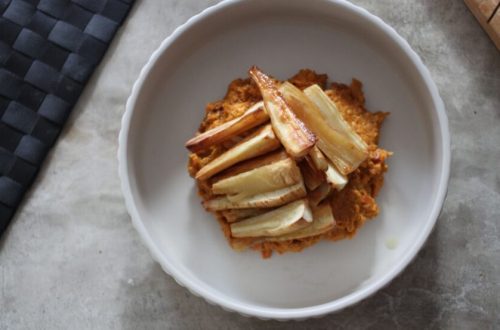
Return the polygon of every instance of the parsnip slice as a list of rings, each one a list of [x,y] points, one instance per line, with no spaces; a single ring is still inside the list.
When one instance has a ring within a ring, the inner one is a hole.
[[[217,194],[237,195],[233,197],[228,196],[231,201],[240,200],[246,197],[286,187],[292,185],[301,181],[301,173],[294,160],[289,158],[271,164],[260,167],[254,169],[216,182],[212,187],[212,193]]]
[[[339,191],[343,189],[348,182],[348,178],[337,170],[334,164],[329,163],[328,166],[327,170],[325,171],[326,177],[327,182],[332,185],[332,187]]]
[[[327,182],[323,182],[321,185],[314,190],[310,192],[309,192],[308,196],[310,203],[312,207],[316,206],[321,202],[328,196],[332,189],[331,185]]]
[[[219,173],[212,178],[212,182],[217,182],[224,179],[237,175],[241,173],[246,172],[259,167],[267,165],[286,159],[290,157],[283,149],[280,149],[263,155],[258,157],[253,158],[239,163]]]
[[[306,186],[309,190],[313,190],[322,184],[325,180],[325,174],[321,171],[318,170],[313,166],[306,160],[302,160],[299,164],[303,179]]]
[[[306,207],[305,211],[303,215],[303,219],[308,222],[310,223],[312,222],[314,218],[312,210],[310,206],[309,200],[306,199]]]
[[[296,239],[300,239],[318,235],[322,234],[332,229],[335,225],[335,220],[329,203],[322,203],[317,207],[312,210],[314,217],[314,219],[311,224],[293,232],[275,237],[265,238],[266,241],[284,241]]]
[[[283,98],[274,81],[255,66],[249,70],[249,74],[258,86],[263,98],[265,107],[277,136],[289,154],[295,158],[299,158],[307,154],[309,150],[313,147],[316,141],[316,137],[293,112]]]
[[[309,223],[303,219],[305,213],[307,212],[308,206],[307,200],[303,199],[291,203],[266,213],[238,222],[231,224],[231,233],[233,237],[252,237],[273,236],[277,236],[293,232],[308,225]]]
[[[319,86],[315,84],[305,89],[304,93],[318,108],[331,126],[340,132],[348,136],[358,149],[366,151],[367,149],[367,145],[363,140],[351,127],[347,121],[345,121],[342,115],[333,101]]]
[[[328,163],[326,158],[321,151],[317,146],[315,146],[310,150],[309,155],[315,166],[318,170],[326,170],[328,166]]]
[[[353,140],[343,132],[336,129],[334,124],[328,122],[328,118],[326,118],[314,103],[301,91],[289,82],[286,82],[281,85],[280,89],[286,102],[294,112],[314,133],[318,138],[317,146],[337,167],[342,174],[347,174],[355,170],[359,165],[363,161],[367,158],[368,154],[367,150],[359,148]]]
[[[223,215],[227,222],[231,223],[235,222],[251,217],[259,215],[264,213],[269,212],[269,209],[259,208],[251,208],[247,209],[233,209],[222,211],[222,215]]]
[[[264,109],[263,102],[258,102],[249,108],[243,115],[214,128],[200,134],[187,141],[185,146],[192,152],[198,152],[204,150],[213,145],[220,143],[240,134],[269,120],[269,117]]]
[[[266,153],[279,148],[280,144],[273,131],[270,125],[266,125],[262,129],[251,135],[239,143],[216,158],[199,170],[195,177],[198,180],[205,180],[217,173],[237,163]]]
[[[210,200],[204,201],[203,204],[206,209],[210,211],[218,211],[231,209],[252,208],[270,208],[279,206],[293,201],[306,196],[306,191],[303,182],[277,190],[249,197],[233,202],[228,199],[227,196],[220,197]]]

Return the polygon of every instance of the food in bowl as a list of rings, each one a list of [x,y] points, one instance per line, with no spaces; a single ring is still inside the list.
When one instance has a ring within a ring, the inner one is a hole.
[[[355,79],[348,85],[337,83],[327,84],[328,76],[305,68],[288,80],[280,81],[270,77],[255,66],[249,70],[250,79],[237,79],[230,83],[225,97],[221,100],[209,103],[197,134],[185,144],[190,153],[188,166],[189,174],[196,180],[204,208],[216,216],[229,243],[236,250],[253,249],[261,252],[264,258],[270,257],[274,251],[281,253],[292,251],[297,252],[324,239],[332,241],[353,237],[357,230],[368,220],[380,213],[375,198],[382,187],[387,166],[385,161],[392,153],[378,146],[379,132],[388,112],[371,112],[367,110],[361,82]]]

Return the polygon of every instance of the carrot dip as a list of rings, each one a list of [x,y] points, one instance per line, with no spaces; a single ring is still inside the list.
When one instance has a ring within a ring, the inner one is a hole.
[[[287,80],[301,90],[315,84],[320,86],[337,107],[343,118],[367,145],[368,157],[352,172],[348,174],[348,183],[339,191],[333,189],[325,202],[330,204],[335,222],[333,228],[319,235],[303,238],[280,241],[268,241],[254,237],[236,238],[232,236],[230,224],[225,218],[222,212],[213,211],[231,247],[236,250],[251,249],[260,251],[264,258],[270,257],[274,251],[279,253],[290,252],[298,252],[322,240],[335,241],[346,238],[352,238],[366,221],[378,215],[379,209],[375,198],[384,184],[384,173],[389,169],[385,161],[392,153],[377,146],[382,123],[389,113],[385,112],[370,112],[365,107],[365,99],[360,81],[353,79],[350,85],[338,83],[328,83],[327,74],[320,74],[308,69],[303,69]],[[206,107],[205,116],[199,127],[198,135],[240,116],[253,105],[263,99],[258,87],[252,79],[237,79],[231,82],[223,99],[209,103]],[[200,169],[247,136],[253,133],[257,127],[236,137],[189,155],[188,170],[193,179]],[[224,171],[220,174],[205,180],[197,180],[199,194],[205,202],[215,197],[211,189],[213,183],[216,178],[224,175]]]

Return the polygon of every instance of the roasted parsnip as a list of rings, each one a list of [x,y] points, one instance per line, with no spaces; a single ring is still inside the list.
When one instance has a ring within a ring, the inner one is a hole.
[[[282,235],[296,231],[310,224],[304,219],[304,215],[307,213],[309,208],[307,200],[301,199],[266,213],[231,224],[231,235],[234,237],[252,237],[275,236]]]
[[[248,137],[210,162],[199,170],[195,177],[198,180],[205,180],[217,173],[239,162],[267,153],[280,147],[279,141],[276,137],[270,125],[266,125],[261,129]]]
[[[202,202],[205,208],[210,211],[218,211],[230,209],[251,208],[270,208],[279,206],[304,197],[306,196],[306,190],[302,181],[294,185],[277,190],[247,197],[237,201],[232,201],[226,196],[219,197]]]
[[[315,189],[322,184],[325,180],[325,176],[324,172],[316,169],[310,162],[305,159],[299,163],[299,164],[304,182],[307,188],[311,191]]]
[[[327,169],[328,165],[327,159],[326,158],[321,151],[317,146],[314,146],[309,153],[310,158],[313,162],[316,168],[323,171]]]
[[[317,146],[337,167],[342,174],[347,174],[355,170],[359,165],[363,161],[367,158],[368,154],[367,150],[358,148],[357,144],[348,136],[343,132],[336,129],[334,124],[330,123],[314,103],[301,91],[289,82],[284,82],[280,88],[284,98],[294,112],[314,133],[318,138]]]
[[[318,206],[312,209],[314,220],[308,225],[302,228],[292,232],[278,236],[267,238],[264,240],[269,241],[284,241],[303,238],[320,235],[330,230],[335,226],[335,222],[330,205],[327,203],[323,203]]]
[[[314,145],[316,141],[316,137],[293,112],[283,98],[274,81],[255,66],[249,70],[249,73],[259,88],[261,92],[266,110],[270,118],[274,130],[276,134],[288,153],[295,158],[299,158],[307,154]]]
[[[222,211],[221,212],[224,217],[228,223],[231,223],[236,222],[241,220],[259,215],[270,211],[270,209],[266,208],[249,208],[247,209],[233,209]]]
[[[258,102],[249,108],[243,115],[214,128],[206,131],[194,137],[186,142],[185,146],[192,152],[198,152],[206,149],[211,146],[225,141],[261,124],[262,124],[269,120],[269,117],[264,109],[263,102]]]
[[[323,182],[321,185],[314,190],[308,193],[308,196],[311,206],[316,206],[326,198],[330,193],[332,189],[331,185],[327,182]]]
[[[213,194],[227,194],[230,200],[235,201],[251,196],[275,190],[296,184],[302,180],[300,170],[293,159],[289,158],[271,164],[260,167],[254,169],[216,182],[212,187]]]
[[[329,163],[328,166],[327,170],[325,172],[327,182],[334,188],[339,191],[343,189],[347,183],[348,182],[348,178],[337,170],[335,166],[331,163]]]

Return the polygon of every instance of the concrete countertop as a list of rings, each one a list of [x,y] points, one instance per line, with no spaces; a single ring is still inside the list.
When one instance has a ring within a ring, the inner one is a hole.
[[[0,243],[0,329],[116,329],[211,328],[218,329],[257,328],[261,329],[308,328],[427,328],[484,329],[497,327],[500,322],[500,101],[500,54],[461,0],[358,0],[352,1],[379,16],[396,29],[410,44],[428,66],[445,102],[451,126],[453,160],[448,196],[436,227],[424,248],[412,264],[386,288],[359,304],[336,314],[304,322],[278,323],[245,318],[210,305],[178,285],[153,261],[132,226],[121,195],[117,173],[117,136],[125,101],[139,72],[151,53],[174,29],[194,14],[217,1],[183,0],[138,0],[128,20],[115,39],[102,64],[90,82],[32,189]]]

